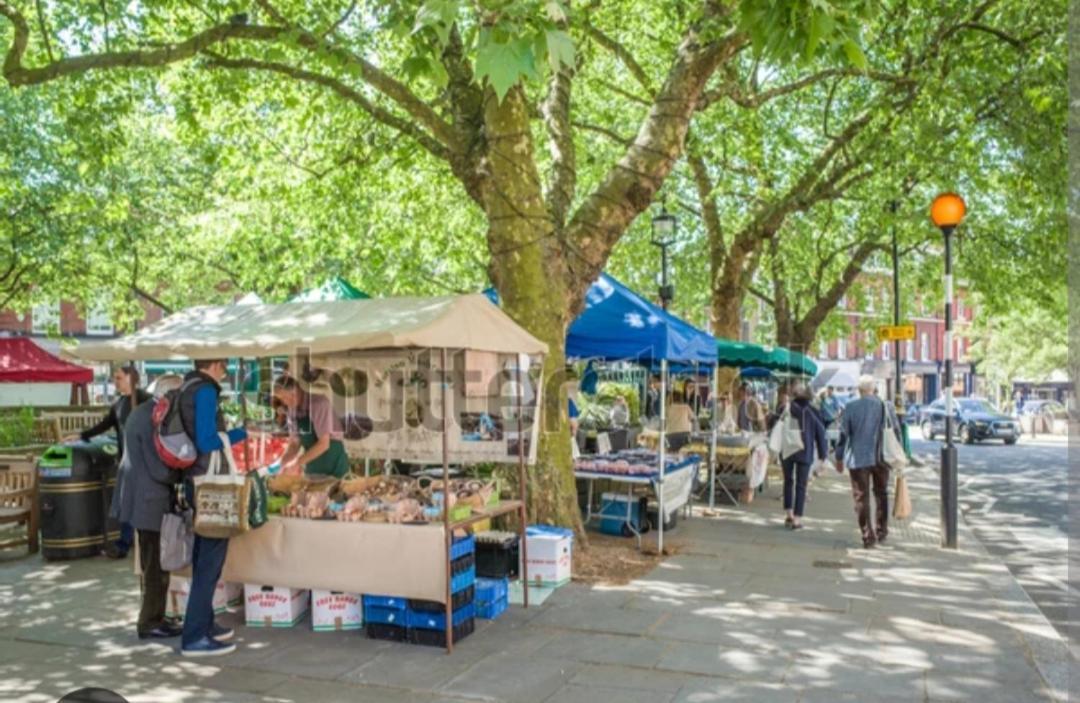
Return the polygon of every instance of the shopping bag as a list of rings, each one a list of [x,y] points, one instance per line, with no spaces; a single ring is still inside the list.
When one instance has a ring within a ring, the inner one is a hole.
[[[891,416],[888,412],[884,401],[882,401],[883,420],[882,425],[882,455],[884,463],[891,468],[898,470],[903,468],[909,463],[901,441],[897,438]]]
[[[783,460],[805,449],[804,448],[802,433],[798,423],[789,412],[785,416],[779,424],[782,426],[782,438],[780,455]]]
[[[223,450],[213,452],[207,474],[193,478],[195,511],[194,528],[196,534],[210,538],[230,538],[249,529],[248,515],[250,485],[246,477],[237,472],[226,433],[219,433],[224,446]]]
[[[774,425],[769,435],[768,446],[769,451],[778,456],[783,448],[784,426],[784,421],[788,416],[786,409],[782,416]]]
[[[190,507],[183,505],[163,515],[160,531],[160,565],[162,570],[166,572],[179,571],[189,566],[192,561],[194,542],[193,513]]]
[[[258,471],[251,471],[246,474],[246,479],[249,484],[248,489],[249,494],[248,525],[253,529],[264,525],[268,520],[268,490],[265,477]]]
[[[758,488],[764,481],[767,474],[769,459],[769,451],[763,444],[759,444],[752,451],[749,464],[748,479],[750,487],[754,489]]]
[[[905,519],[911,516],[912,512],[912,504],[905,477],[901,473],[896,479],[894,495],[893,517],[897,519]]]

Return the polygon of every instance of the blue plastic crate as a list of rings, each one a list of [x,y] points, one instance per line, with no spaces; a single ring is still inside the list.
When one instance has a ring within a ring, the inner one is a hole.
[[[455,560],[466,555],[475,553],[476,544],[474,536],[470,535],[457,540],[451,543],[450,556],[451,560]]]
[[[371,595],[362,595],[362,601],[364,607],[372,606],[381,608],[405,611],[408,607],[408,599],[403,597],[395,596]]]
[[[445,612],[439,613],[408,611],[408,627],[414,629],[437,630],[444,630],[446,621]],[[475,616],[475,607],[471,603],[453,612],[452,624],[456,627]]]
[[[406,626],[408,619],[409,611],[399,609],[365,605],[363,609],[363,616],[365,623],[369,623],[400,626]]]
[[[507,598],[509,591],[509,583],[506,577],[495,579],[491,578],[477,577],[475,587],[475,599],[478,604],[490,604]]]
[[[476,617],[482,619],[492,620],[496,619],[504,613],[508,607],[508,598],[504,596],[502,599],[488,603],[476,605]]]
[[[475,565],[467,570],[455,575],[451,579],[451,593],[454,594],[467,588],[474,585],[476,580],[476,576]]]

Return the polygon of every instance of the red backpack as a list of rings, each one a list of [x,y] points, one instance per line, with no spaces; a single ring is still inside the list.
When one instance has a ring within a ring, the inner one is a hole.
[[[199,455],[193,438],[184,425],[180,407],[182,394],[204,380],[200,378],[191,378],[178,389],[170,390],[155,401],[152,416],[154,446],[161,461],[168,467],[174,469],[187,469],[194,465]]]

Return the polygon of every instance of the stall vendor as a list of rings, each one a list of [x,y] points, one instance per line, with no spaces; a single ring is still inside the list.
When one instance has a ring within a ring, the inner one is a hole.
[[[287,408],[290,441],[282,460],[282,473],[288,474],[327,475],[342,478],[350,469],[343,443],[343,429],[340,421],[334,412],[331,401],[328,397],[304,391],[296,379],[284,375],[275,382],[273,396]]]

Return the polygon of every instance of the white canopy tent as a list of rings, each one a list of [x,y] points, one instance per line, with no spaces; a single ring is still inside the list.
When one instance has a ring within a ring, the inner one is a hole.
[[[463,349],[511,354],[546,354],[548,345],[529,334],[482,294],[460,296],[381,298],[377,299],[195,307],[181,311],[131,335],[117,339],[81,343],[66,354],[89,361],[188,359],[239,357],[292,356],[300,347],[315,355],[351,350],[398,348],[434,348]]]

